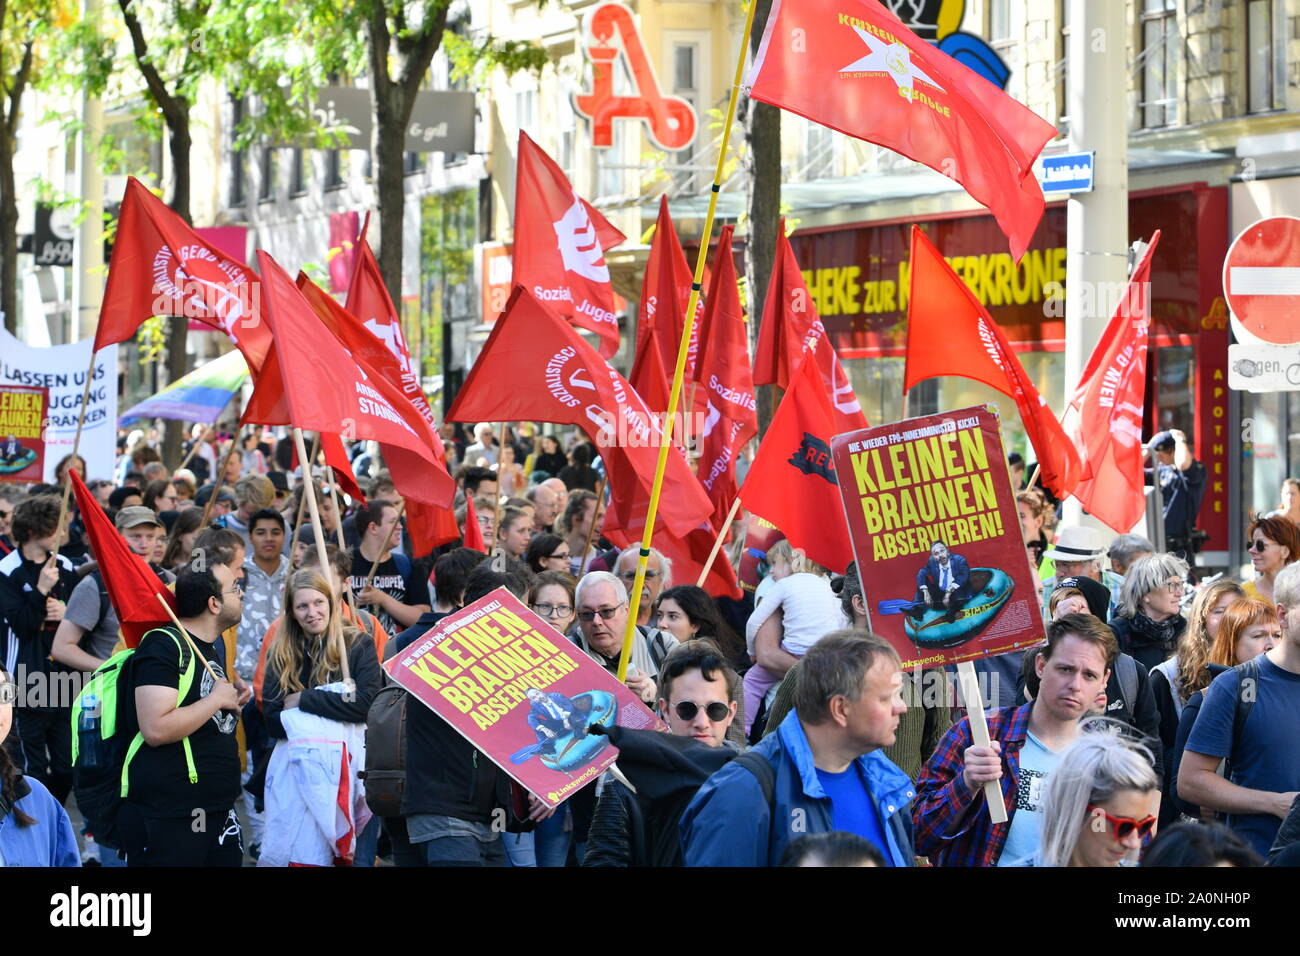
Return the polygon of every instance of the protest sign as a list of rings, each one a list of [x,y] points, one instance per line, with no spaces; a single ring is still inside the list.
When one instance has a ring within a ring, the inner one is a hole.
[[[44,422],[48,412],[48,389],[41,388],[0,385],[0,481],[37,482],[42,480],[44,461]]]
[[[1001,438],[999,416],[991,406],[978,406],[845,433],[833,439],[832,452],[868,609],[870,630],[888,639],[901,656],[903,669],[953,664],[1022,649],[1045,640],[1036,587],[1024,546]]]
[[[618,725],[634,729],[663,728],[663,724],[627,688],[502,587],[444,619],[383,667],[414,697],[434,711],[516,781],[550,807],[556,807],[614,763],[618,753],[607,737],[585,733],[590,724]]]
[[[77,431],[77,422],[93,346],[92,340],[86,339],[71,344],[48,347],[31,347],[6,331],[0,329],[0,385],[37,387],[48,389],[47,416],[43,473],[38,480],[52,483],[58,462],[72,451]],[[117,346],[108,346],[96,352],[79,454],[86,461],[88,479],[112,478],[116,457],[117,381]]]

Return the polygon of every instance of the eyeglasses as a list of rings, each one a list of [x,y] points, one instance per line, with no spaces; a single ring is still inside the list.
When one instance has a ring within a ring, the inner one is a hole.
[[[709,720],[716,723],[727,719],[730,715],[730,707],[726,704],[714,701],[708,704],[704,709]],[[693,720],[700,709],[699,705],[691,701],[681,701],[675,705],[674,710],[679,719],[686,721]]]
[[[1094,822],[1098,815],[1105,818],[1109,826],[1109,830],[1116,839],[1122,840],[1126,839],[1136,831],[1140,838],[1144,838],[1149,835],[1158,820],[1154,815],[1139,819],[1114,816],[1097,806],[1089,805],[1087,810],[1094,814]]]
[[[636,576],[635,571],[617,572],[617,577],[625,581],[634,581]],[[661,572],[647,569],[644,574],[644,580],[652,580],[661,576]]]
[[[625,604],[620,604],[613,607],[602,608],[594,610],[585,610],[577,612],[577,616],[580,621],[584,623],[591,623],[595,618],[598,613],[602,620],[610,621]]]
[[[543,617],[569,617],[573,612],[574,608],[570,605],[561,605],[546,603],[537,603],[532,605],[532,609],[538,614]]]
[[[1177,579],[1176,580],[1165,582],[1164,587],[1172,593],[1180,593],[1185,589],[1186,583],[1183,579]]]
[[[1263,553],[1271,542],[1266,541],[1265,539],[1261,538],[1252,542],[1247,545],[1247,551],[1256,551]]]
[[[243,584],[236,582],[231,589],[221,592],[225,594],[231,593],[244,594],[244,588]]]
[[[571,556],[571,552],[558,553],[558,552],[548,556],[545,560],[569,560]]]

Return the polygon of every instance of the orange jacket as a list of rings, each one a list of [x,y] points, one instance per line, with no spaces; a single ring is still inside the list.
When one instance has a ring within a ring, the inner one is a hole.
[[[364,619],[358,625],[354,617],[351,606],[344,603],[341,608],[344,619],[355,624],[372,637],[381,666],[384,660],[384,652],[389,635],[374,615],[364,612]],[[270,643],[277,632],[283,615],[273,621],[263,639],[258,662],[252,682],[255,698],[260,710],[262,703],[267,654]]]

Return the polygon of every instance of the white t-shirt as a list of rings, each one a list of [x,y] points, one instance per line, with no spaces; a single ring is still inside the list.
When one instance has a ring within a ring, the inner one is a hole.
[[[1031,733],[1027,733],[1026,740],[1020,752],[1016,807],[999,861],[998,866],[1013,865],[1036,852],[1040,845],[1043,798],[1048,776],[1059,762],[1060,754],[1050,750]]]
[[[796,573],[773,583],[747,621],[746,634],[748,650],[753,657],[755,636],[763,623],[779,608],[783,613],[783,638],[780,645],[789,653],[800,658],[826,634],[846,626],[839,599],[832,590],[828,579],[811,573]]]

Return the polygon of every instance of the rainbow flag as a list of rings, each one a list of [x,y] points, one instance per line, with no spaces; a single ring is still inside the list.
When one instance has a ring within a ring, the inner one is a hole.
[[[246,362],[239,350],[233,350],[197,368],[149,398],[128,409],[118,420],[119,426],[127,426],[140,420],[157,418],[204,423],[215,422],[232,397],[239,391],[249,374]]]

